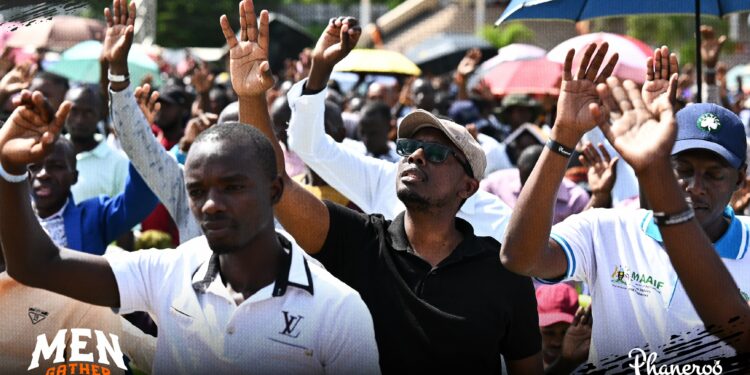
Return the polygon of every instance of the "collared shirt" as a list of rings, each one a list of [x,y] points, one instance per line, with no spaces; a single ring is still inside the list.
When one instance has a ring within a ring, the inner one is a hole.
[[[323,269],[307,260],[301,249],[280,236],[284,248],[275,282],[264,287],[237,305],[222,281],[218,256],[211,251],[205,237],[199,237],[185,243],[175,250],[148,250],[120,255],[107,256],[116,279],[120,296],[120,313],[143,311],[149,312],[159,326],[159,332],[153,373],[208,373],[212,374],[259,373],[321,374],[326,373],[378,373],[378,354],[370,315],[359,294],[336,279]]]
[[[156,338],[143,333],[124,319],[115,314],[109,308],[87,304],[59,294],[23,285],[13,279],[5,272],[0,272],[0,304],[3,308],[0,320],[0,374],[45,374],[47,369],[56,366],[53,362],[53,357],[46,359],[40,355],[38,368],[28,371],[39,335],[45,335],[48,343],[52,342],[60,330],[68,330],[65,334],[65,342],[68,346],[71,341],[71,328],[91,329],[91,338],[82,338],[88,345],[80,353],[92,353],[98,359],[94,330],[99,330],[108,335],[116,335],[121,349],[141,370],[150,370],[156,346]],[[113,374],[125,373],[110,358],[110,366],[104,366]],[[67,352],[66,359],[71,354]]]
[[[76,155],[77,162],[78,180],[76,184],[71,187],[75,203],[102,195],[113,197],[122,192],[124,188],[126,179],[128,175],[128,159],[119,152],[112,149],[107,143],[101,135],[97,134],[95,138],[99,143],[95,148],[90,151],[81,152]]]
[[[510,272],[503,267],[499,259],[500,243],[489,237],[476,237],[467,221],[456,219],[456,226],[464,239],[450,254],[434,268],[416,254],[409,243],[404,227],[404,213],[400,214],[391,222],[378,215],[364,215],[326,201],[330,217],[330,228],[322,249],[315,256],[332,274],[359,291],[372,313],[381,359],[381,367],[385,373],[489,373],[500,374],[500,354],[507,360],[521,359],[539,352],[541,346],[534,290],[530,279]]]
[[[516,168],[497,171],[491,174],[480,183],[480,189],[496,195],[512,208],[514,208],[521,190],[521,184],[519,170]],[[572,181],[566,178],[564,178],[558,191],[557,198],[554,209],[553,224],[560,222],[569,216],[583,211],[589,201],[589,196],[587,192]]]
[[[683,288],[663,246],[658,228],[653,222],[652,211],[625,209],[593,209],[570,217],[552,228],[551,238],[561,246],[569,263],[564,279],[582,281],[588,284],[591,291],[593,315],[597,321],[593,327],[589,361],[598,366],[615,357],[626,356],[632,348],[656,351],[660,361],[672,358],[679,361],[708,359],[715,356],[734,356],[734,351],[714,337],[700,333],[706,329]],[[750,218],[736,217],[729,207],[724,214],[730,221],[729,227],[714,246],[745,297],[750,293],[750,258],[747,254],[750,243]],[[704,350],[680,357],[679,345],[692,340],[691,348],[706,343]]]
[[[56,245],[62,247],[68,247],[65,230],[63,212],[70,202],[69,198],[59,211],[45,218],[37,218],[42,227]]]
[[[324,105],[327,88],[314,95],[301,95],[305,80],[294,85],[287,94],[292,112],[288,132],[288,144],[305,162],[313,170],[330,185],[353,202],[366,213],[380,213],[387,219],[392,219],[406,208],[397,197],[395,185],[398,171],[398,164],[372,158],[356,153],[342,146],[324,132]],[[478,236],[490,236],[502,242],[511,213],[511,209],[497,197],[484,191],[479,191],[468,198],[456,216],[469,222]]]

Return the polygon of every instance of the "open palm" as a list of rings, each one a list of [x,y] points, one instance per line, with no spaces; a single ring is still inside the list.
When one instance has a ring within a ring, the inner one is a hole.
[[[597,89],[602,97],[613,98],[615,102],[619,103],[617,108],[609,108],[612,112],[620,111],[622,115],[611,123],[601,124],[600,127],[607,138],[622,157],[634,170],[637,174],[646,170],[650,164],[657,160],[662,160],[669,157],[677,134],[677,129],[672,107],[668,105],[660,106],[660,112],[651,112],[646,106],[636,85],[631,81],[626,81],[621,85],[617,79],[609,78],[606,85],[600,85]],[[676,94],[677,84],[677,73],[671,79],[667,97],[674,98]],[[592,112],[595,116],[599,116],[599,107],[593,107]]]
[[[669,103],[669,79],[675,73],[679,73],[679,69],[677,57],[673,52],[671,55],[667,46],[663,46],[655,50],[653,56],[647,60],[647,72],[646,81],[643,86],[642,91],[643,100],[646,106],[652,113],[656,113],[660,111],[660,107]]]
[[[113,9],[106,8],[104,12],[107,24],[107,28],[102,49],[102,57],[107,60],[111,64],[127,64],[127,57],[132,44],[136,11],[135,1],[128,6],[127,0],[113,0]]]
[[[598,119],[594,117],[589,109],[590,105],[600,103],[600,98],[596,90],[596,84],[603,82],[613,71],[618,58],[617,54],[613,55],[600,73],[598,73],[608,49],[607,43],[602,43],[595,55],[596,44],[590,45],[585,52],[575,80],[571,72],[573,59],[575,54],[575,50],[570,50],[566,57],[558,102],[556,125],[575,131],[581,134],[585,133],[596,125]]]
[[[268,62],[269,34],[269,16],[267,11],[263,10],[260,15],[260,27],[258,27],[252,0],[244,0],[239,3],[240,13],[240,39],[238,40],[229,23],[228,18],[223,14],[220,20],[221,27],[230,50],[230,72],[232,85],[238,96],[252,96],[262,94],[272,86],[274,82],[270,72],[270,66]]]

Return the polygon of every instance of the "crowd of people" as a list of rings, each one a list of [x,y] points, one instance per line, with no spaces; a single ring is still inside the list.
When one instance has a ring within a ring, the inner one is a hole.
[[[256,13],[252,0],[241,0],[238,36],[226,15],[218,23],[229,47],[227,73],[199,63],[186,77],[169,76],[158,90],[131,82],[127,63],[136,16],[135,3],[117,0],[105,12],[107,27],[101,58],[101,85],[77,84],[28,64],[8,68],[0,81],[0,106],[9,113],[0,131],[0,299],[7,308],[0,321],[0,372],[50,371],[55,345],[72,345],[53,362],[80,363],[82,347],[74,328],[96,329],[118,336],[122,352],[111,352],[113,372],[182,373],[461,373],[560,374],[628,369],[647,363],[690,369],[748,365],[745,355],[750,349],[750,231],[747,157],[749,101],[742,91],[728,92],[719,54],[725,39],[704,26],[702,50],[706,91],[697,93],[689,71],[665,45],[653,51],[643,86],[611,76],[619,60],[606,43],[567,52],[557,103],[517,94],[495,99],[484,86],[467,86],[482,57],[478,50],[469,51],[451,75],[400,80],[378,79],[347,90],[332,77],[334,66],[355,48],[362,31],[355,17],[332,18],[314,46],[280,73],[269,70],[269,12]],[[56,333],[71,329],[58,343]]]

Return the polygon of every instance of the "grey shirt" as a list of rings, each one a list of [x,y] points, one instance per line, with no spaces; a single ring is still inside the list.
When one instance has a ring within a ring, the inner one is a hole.
[[[122,147],[136,169],[150,188],[165,206],[176,224],[179,231],[181,243],[203,235],[201,228],[190,210],[182,166],[173,158],[155,138],[148,122],[140,109],[130,86],[126,89],[118,92],[110,90],[111,101],[110,106],[112,121]]]

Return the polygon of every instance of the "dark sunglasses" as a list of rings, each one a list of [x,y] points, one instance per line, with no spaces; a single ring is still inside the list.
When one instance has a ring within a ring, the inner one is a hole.
[[[470,177],[475,178],[471,166],[457,155],[459,154],[449,147],[441,144],[435,143],[425,142],[417,140],[405,138],[396,139],[396,152],[401,156],[406,157],[412,154],[421,148],[423,151],[426,159],[430,162],[436,164],[441,164],[446,160],[449,154],[452,154]]]

